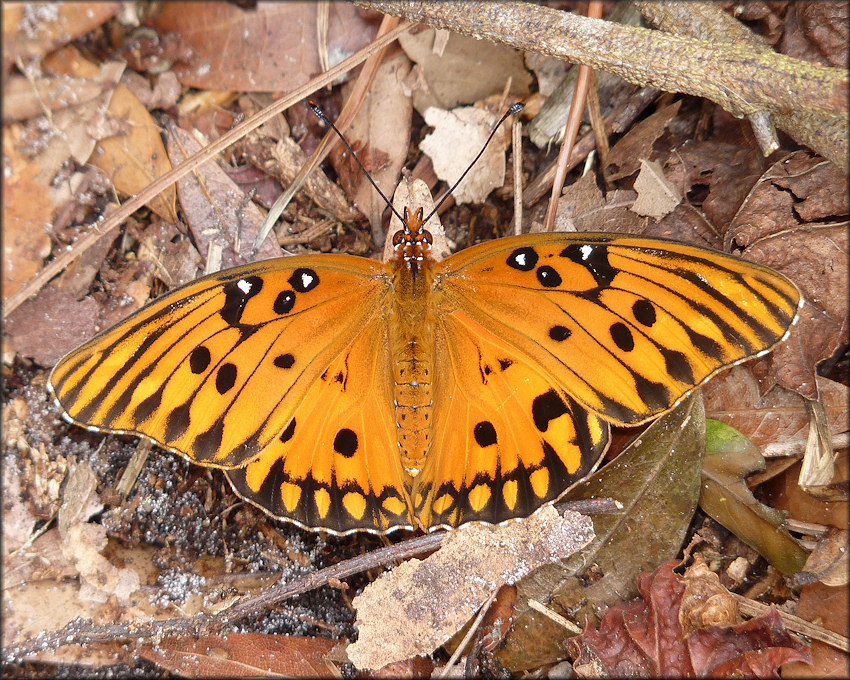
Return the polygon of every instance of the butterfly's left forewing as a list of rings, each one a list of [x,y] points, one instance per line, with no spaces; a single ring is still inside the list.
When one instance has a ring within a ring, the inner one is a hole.
[[[591,411],[616,424],[638,424],[667,410],[720,369],[765,352],[786,337],[801,304],[798,290],[787,278],[767,268],[725,254],[669,241],[607,234],[557,233],[507,238],[470,248],[441,262],[436,285],[446,309],[456,309],[512,347],[552,382]]]

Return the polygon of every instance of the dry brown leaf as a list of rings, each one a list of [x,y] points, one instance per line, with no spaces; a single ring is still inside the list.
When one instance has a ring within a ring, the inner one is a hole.
[[[417,64],[414,70],[413,101],[415,109],[421,113],[430,107],[448,109],[464,104],[471,104],[504,90],[506,83],[511,82],[510,96],[517,100],[527,97],[530,91],[531,77],[524,65],[522,54],[506,46],[449,32],[446,40],[439,38],[435,29],[427,28],[417,33],[409,32],[399,36],[399,42],[411,60]],[[459,5],[459,11],[470,11],[466,7]]]
[[[46,185],[34,180],[40,171],[40,166],[22,156],[14,142],[15,134],[9,134],[4,128],[3,143],[4,166],[3,181],[3,299],[7,298],[15,293],[31,278],[41,270],[44,258],[50,254],[51,244],[47,229],[50,223],[53,211]]]
[[[38,116],[50,111],[54,111],[87,102],[104,93],[108,89],[113,85],[81,78],[55,77],[42,77],[30,79],[23,76],[12,75],[8,78],[3,89],[3,106],[2,110],[3,122],[19,121]]]
[[[104,172],[112,181],[116,190],[124,195],[133,196],[171,168],[160,134],[160,130],[146,108],[125,85],[117,83],[108,104],[107,118],[94,126],[90,125],[87,130],[97,142],[89,161]],[[97,77],[98,67],[84,58],[76,49],[66,48],[48,60],[49,67],[56,73],[91,79]],[[149,207],[165,220],[176,221],[174,186],[170,186],[148,203]]]
[[[682,197],[678,190],[666,177],[663,170],[658,162],[641,159],[640,171],[634,183],[634,188],[638,195],[631,209],[639,215],[660,219],[670,213],[680,204]]]
[[[342,677],[336,665],[324,658],[339,642],[326,638],[246,633],[231,633],[225,636],[210,636],[198,639],[192,638],[171,638],[163,640],[155,646],[145,645],[139,649],[139,656],[181,677],[196,678],[237,677]]]
[[[518,581],[523,575],[540,566],[569,556],[588,543],[593,537],[592,521],[588,518],[568,511],[562,518],[550,505],[528,518],[509,522],[502,525],[472,524],[447,534],[441,549],[424,560],[413,559],[398,566],[369,585],[352,603],[357,610],[358,641],[347,648],[348,656],[359,669],[380,667],[415,656],[429,654],[449,639],[501,585]]]
[[[406,160],[409,147],[412,112],[411,98],[403,92],[402,84],[411,69],[411,62],[402,52],[392,58],[385,59],[379,68],[365,101],[346,133],[349,142],[355,148],[367,149],[386,160],[378,167],[370,166],[367,159],[361,159],[374,180],[386,196],[390,196],[398,183],[400,172]],[[358,167],[353,173],[355,191],[348,194],[352,203],[369,219],[373,236],[382,234],[382,217],[387,206]],[[337,145],[336,150],[343,151],[342,145]]]
[[[262,2],[249,9],[222,2],[175,2],[163,4],[159,13],[151,19],[150,24],[162,34],[174,31],[191,47],[192,56],[189,64],[176,63],[174,70],[184,85],[204,90],[236,90],[242,92],[274,92],[294,90],[321,72],[317,46],[317,4],[309,2],[278,3]],[[376,33],[376,25],[366,22],[355,7],[347,3],[330,3],[327,44],[332,66],[367,45]]]
[[[100,26],[116,14],[121,7],[121,2],[5,2],[2,7],[3,41],[3,63],[7,64],[18,59],[28,60],[42,56],[60,46],[70,42]]]
[[[259,209],[238,187],[215,162],[208,162],[178,182],[177,187],[181,208],[193,236],[194,242],[209,271],[236,266],[251,261],[250,253],[253,241],[263,221],[263,216]],[[172,124],[168,131],[168,153],[175,165],[181,163],[189,156],[201,149],[199,142],[189,133]],[[263,242],[255,260],[262,260],[281,256],[281,251],[272,232]],[[220,249],[220,260],[217,267],[210,269],[209,257],[211,247]]]
[[[681,100],[672,104],[661,109],[635,125],[612,147],[608,155],[608,167],[606,176],[610,182],[629,176],[639,170],[641,159],[653,159],[653,144],[661,135],[666,127],[677,114],[681,105]]]
[[[833,526],[846,530],[848,526],[848,501],[824,500],[812,496],[801,489],[798,483],[801,465],[797,463],[760,487],[761,495],[765,503],[778,510],[787,512],[789,516],[795,520]],[[846,448],[836,457],[833,483],[846,486],[850,475],[848,471],[850,465]]]
[[[831,527],[825,535],[819,538],[802,571],[813,575],[821,582],[828,586],[846,586],[848,582],[848,530]]]
[[[431,107],[424,112],[425,122],[436,129],[419,143],[421,151],[430,157],[437,176],[452,186],[467,169],[481,150],[497,120],[496,116],[481,108],[465,107],[448,111]],[[492,190],[503,185],[506,164],[503,144],[498,134],[452,194],[457,203],[482,203]]]
[[[739,431],[761,450],[768,446],[793,441],[805,442],[809,425],[809,420],[804,400],[795,392],[781,388],[775,388],[763,394],[758,380],[748,366],[736,366],[721,374],[705,385],[703,389],[707,417],[723,422]],[[850,392],[846,386],[818,376],[818,385],[833,435],[842,434],[848,430],[848,399]]]

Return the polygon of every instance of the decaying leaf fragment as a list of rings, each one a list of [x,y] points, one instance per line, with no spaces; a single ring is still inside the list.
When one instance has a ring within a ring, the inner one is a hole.
[[[586,545],[594,536],[591,519],[570,511],[561,517],[550,505],[528,518],[512,521],[503,525],[473,524],[449,533],[439,551],[424,560],[413,559],[398,566],[368,586],[352,603],[358,611],[356,624],[360,638],[346,650],[349,658],[359,669],[377,668],[418,655],[430,654],[460,629],[490,595],[505,583],[514,583],[527,573],[540,566],[568,556]]]

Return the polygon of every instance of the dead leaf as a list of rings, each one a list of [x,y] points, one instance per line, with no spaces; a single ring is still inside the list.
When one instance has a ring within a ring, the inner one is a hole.
[[[848,530],[835,527],[830,527],[826,534],[818,539],[814,549],[807,559],[802,571],[813,576],[823,583],[828,586],[846,586],[848,582]]]
[[[800,462],[784,471],[778,476],[768,481],[760,487],[760,495],[763,501],[778,510],[784,511],[795,520],[834,526],[846,530],[848,526],[848,502],[839,500],[822,500],[811,495],[802,490],[798,483],[800,472]],[[848,486],[848,455],[846,449],[837,455],[835,462],[833,484]]]
[[[3,37],[3,63],[8,64],[20,59],[27,61],[44,55],[58,47],[68,43],[100,26],[114,16],[121,8],[121,2],[70,2],[62,3],[46,2],[16,3],[3,3],[2,11]]]
[[[850,619],[848,589],[846,585],[841,587],[830,587],[820,583],[814,583],[803,587],[800,596],[796,615],[804,619],[818,624],[845,637],[850,637]],[[794,662],[783,666],[782,673],[783,680],[787,678],[847,678],[847,670],[850,665],[850,654],[825,643],[813,639],[812,644],[812,658],[810,663]]]
[[[653,159],[653,144],[661,135],[666,127],[677,114],[681,105],[680,100],[657,111],[642,121],[634,125],[611,149],[608,155],[608,168],[606,174],[610,182],[629,176],[639,170],[641,159]]]
[[[806,442],[809,420],[804,401],[799,395],[792,391],[776,387],[762,394],[758,380],[748,366],[736,366],[715,377],[703,387],[707,416],[725,423],[741,433],[760,449],[790,441]],[[848,400],[850,393],[847,386],[818,376],[817,384],[829,421],[832,434],[837,435],[846,432],[848,427]]]
[[[222,636],[215,635],[202,638],[168,638],[161,641],[155,646],[145,645],[139,648],[138,652],[141,657],[178,676],[192,678],[237,677],[325,677],[338,678],[343,677],[336,665],[324,658],[337,645],[337,641],[325,638],[249,633],[230,633]]]
[[[109,101],[106,119],[86,128],[97,142],[89,161],[104,172],[112,181],[116,190],[124,195],[133,196],[171,168],[160,134],[160,129],[144,106],[125,85],[117,83]],[[97,77],[98,67],[84,58],[76,49],[69,47],[52,56],[47,63],[52,72],[90,79]],[[171,186],[149,201],[148,206],[164,219],[170,221],[176,221],[174,186]]]
[[[53,210],[46,186],[34,179],[40,173],[40,167],[23,156],[14,142],[15,133],[7,134],[4,125],[3,146],[4,163],[3,184],[3,299],[13,295],[37,273],[42,269],[44,259],[50,254],[51,244],[48,232]]]
[[[188,64],[176,63],[174,70],[183,85],[204,90],[236,90],[240,92],[284,92],[294,90],[321,72],[317,43],[317,4],[308,2],[288,3],[260,2],[249,10],[228,3],[212,2],[193,2],[189,3],[164,3],[159,13],[148,22],[162,34],[172,32],[180,35],[183,41],[191,47],[192,57]],[[365,21],[355,7],[346,3],[331,3],[327,39],[331,67],[367,45],[375,36],[378,27]]]
[[[3,122],[20,121],[71,106],[75,106],[92,100],[112,87],[110,84],[88,80],[83,78],[51,77],[27,78],[23,76],[10,76],[5,83],[3,90],[4,101],[2,110]]]
[[[744,542],[756,550],[781,572],[788,575],[798,573],[807,559],[807,553],[791,536],[785,528],[785,518],[784,514],[757,501],[746,485],[745,479],[749,474],[765,469],[765,462],[757,448],[739,432],[719,421],[709,420],[706,424],[706,455],[703,461],[700,506],[704,512],[731,531]]]
[[[775,675],[781,665],[793,661],[810,659],[810,650],[786,632],[775,609],[760,618],[729,627],[706,627],[695,630],[686,637],[678,620],[685,587],[684,579],[672,572],[679,562],[671,561],[660,566],[651,574],[643,573],[637,581],[642,598],[610,609],[597,630],[589,623],[584,633],[568,641],[576,672],[581,677],[598,677],[608,675],[639,677],[675,676],[686,677],[745,675],[764,677]]]
[[[472,524],[448,533],[440,550],[424,560],[412,559],[394,568],[369,585],[352,603],[357,610],[358,641],[348,647],[347,654],[358,669],[377,668],[418,655],[429,654],[449,639],[502,584],[514,582],[533,569],[576,552],[593,538],[591,519],[569,511],[562,517],[549,505],[528,518],[509,522],[502,525]]]
[[[214,161],[203,165],[176,184],[182,211],[192,232],[194,242],[207,265],[207,272],[235,266],[251,261],[250,253],[253,241],[263,221],[263,216],[254,203],[250,200]],[[183,162],[186,158],[200,150],[201,146],[192,135],[172,124],[168,131],[168,153],[175,165]],[[272,232],[263,242],[255,260],[262,260],[281,256],[281,252]],[[211,247],[218,247],[220,254],[218,267],[211,269],[208,260]]]
[[[434,127],[434,131],[421,141],[420,150],[431,158],[437,176],[452,186],[464,173],[481,150],[498,118],[484,109],[472,107],[460,108],[448,111],[431,107],[424,112],[425,123]],[[505,158],[504,147],[497,135],[453,193],[456,203],[483,202],[491,191],[504,183],[505,169]]]
[[[666,177],[658,161],[648,161],[641,159],[641,168],[634,184],[634,188],[638,195],[631,209],[639,215],[648,216],[659,219],[672,212],[681,201],[682,197],[678,190]]]
[[[685,572],[683,577],[685,586],[679,612],[679,622],[685,638],[695,630],[712,626],[727,627],[741,623],[737,600],[720,582],[718,575],[709,569],[701,555],[697,552],[694,563]]]
[[[399,43],[412,61],[417,65],[414,70],[413,105],[422,115],[428,107],[451,109],[462,104],[470,104],[480,101],[493,94],[502,92],[507,82],[511,82],[510,96],[517,100],[526,98],[530,91],[531,77],[523,62],[522,54],[506,46],[449,32],[445,42],[438,42],[436,30],[429,28],[416,32],[409,32],[399,36]]]
[[[835,67],[846,67],[848,60],[848,9],[845,3],[806,2],[789,4],[780,51],[785,54],[817,63],[823,63]]]

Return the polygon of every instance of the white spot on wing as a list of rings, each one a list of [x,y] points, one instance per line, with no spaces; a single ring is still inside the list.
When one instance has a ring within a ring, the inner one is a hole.
[[[237,283],[237,287],[246,295],[250,293],[252,288],[252,284],[248,281],[244,279],[240,279]]]

